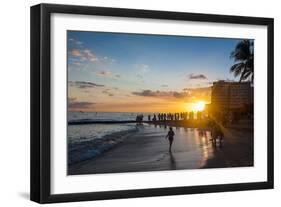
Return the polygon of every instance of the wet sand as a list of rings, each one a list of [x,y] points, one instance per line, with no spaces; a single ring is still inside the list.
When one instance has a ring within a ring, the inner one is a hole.
[[[246,129],[242,129],[224,128],[223,130],[225,137],[222,147],[216,147],[213,152],[214,156],[207,161],[204,168],[208,168],[231,167],[248,167],[254,165],[254,139],[252,130]]]
[[[168,140],[164,138],[168,131],[168,128],[157,126],[158,127],[151,126],[141,126],[137,133],[129,137],[112,149],[106,152],[98,157],[69,166],[68,171],[69,175],[104,173],[137,172],[149,171],[170,170],[190,169],[222,167],[249,166],[253,165],[252,140],[252,133],[246,132],[237,132],[237,130],[225,130],[226,137],[222,147],[214,146],[210,140],[210,136],[209,132],[202,136],[197,129],[179,127],[174,129],[176,135],[174,141],[171,154],[168,150],[169,147]]]

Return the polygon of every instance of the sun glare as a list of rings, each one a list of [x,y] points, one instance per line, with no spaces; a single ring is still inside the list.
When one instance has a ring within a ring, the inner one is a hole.
[[[205,102],[203,101],[199,101],[192,104],[192,110],[195,111],[203,111],[205,108]]]

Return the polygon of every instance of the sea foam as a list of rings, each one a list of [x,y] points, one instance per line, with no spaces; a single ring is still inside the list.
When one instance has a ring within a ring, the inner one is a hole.
[[[135,127],[128,130],[121,131],[106,135],[100,138],[90,139],[85,139],[84,141],[80,141],[84,139],[81,137],[79,142],[69,142],[68,145],[68,165],[70,165],[83,161],[94,158],[111,149],[118,144],[122,142],[129,136],[137,132],[138,128]]]

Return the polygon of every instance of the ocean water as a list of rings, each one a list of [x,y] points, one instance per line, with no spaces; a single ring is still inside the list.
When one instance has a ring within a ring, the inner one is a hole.
[[[136,115],[143,114],[144,116],[144,120],[148,120],[148,115],[149,113],[142,113],[120,112],[68,112],[68,121],[74,122],[85,121],[117,121],[136,120]],[[150,115],[154,114],[152,113],[150,113]]]
[[[72,125],[68,125],[67,133],[68,149],[68,163],[69,165],[89,159],[97,156],[110,149],[121,142],[132,133],[135,133],[139,130],[136,124],[125,123],[123,124],[92,124]],[[68,112],[68,121],[74,122],[97,121],[110,121],[131,120],[135,120],[137,115],[141,113],[105,113],[97,112],[99,113],[92,112],[88,113],[82,112]]]

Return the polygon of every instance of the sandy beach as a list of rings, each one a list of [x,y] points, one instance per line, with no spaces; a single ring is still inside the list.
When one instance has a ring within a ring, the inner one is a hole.
[[[232,129],[224,129],[225,138],[222,147],[214,146],[210,140],[210,133],[208,132],[201,134],[199,129],[179,127],[173,127],[176,134],[171,153],[168,150],[168,140],[164,138],[169,129],[162,126],[144,125],[138,127],[138,131],[132,135],[126,138],[120,143],[111,149],[96,157],[74,164],[68,166],[68,175],[104,173],[137,172],[149,171],[170,170],[192,169],[205,168],[234,167],[253,166],[253,136],[252,131]]]

